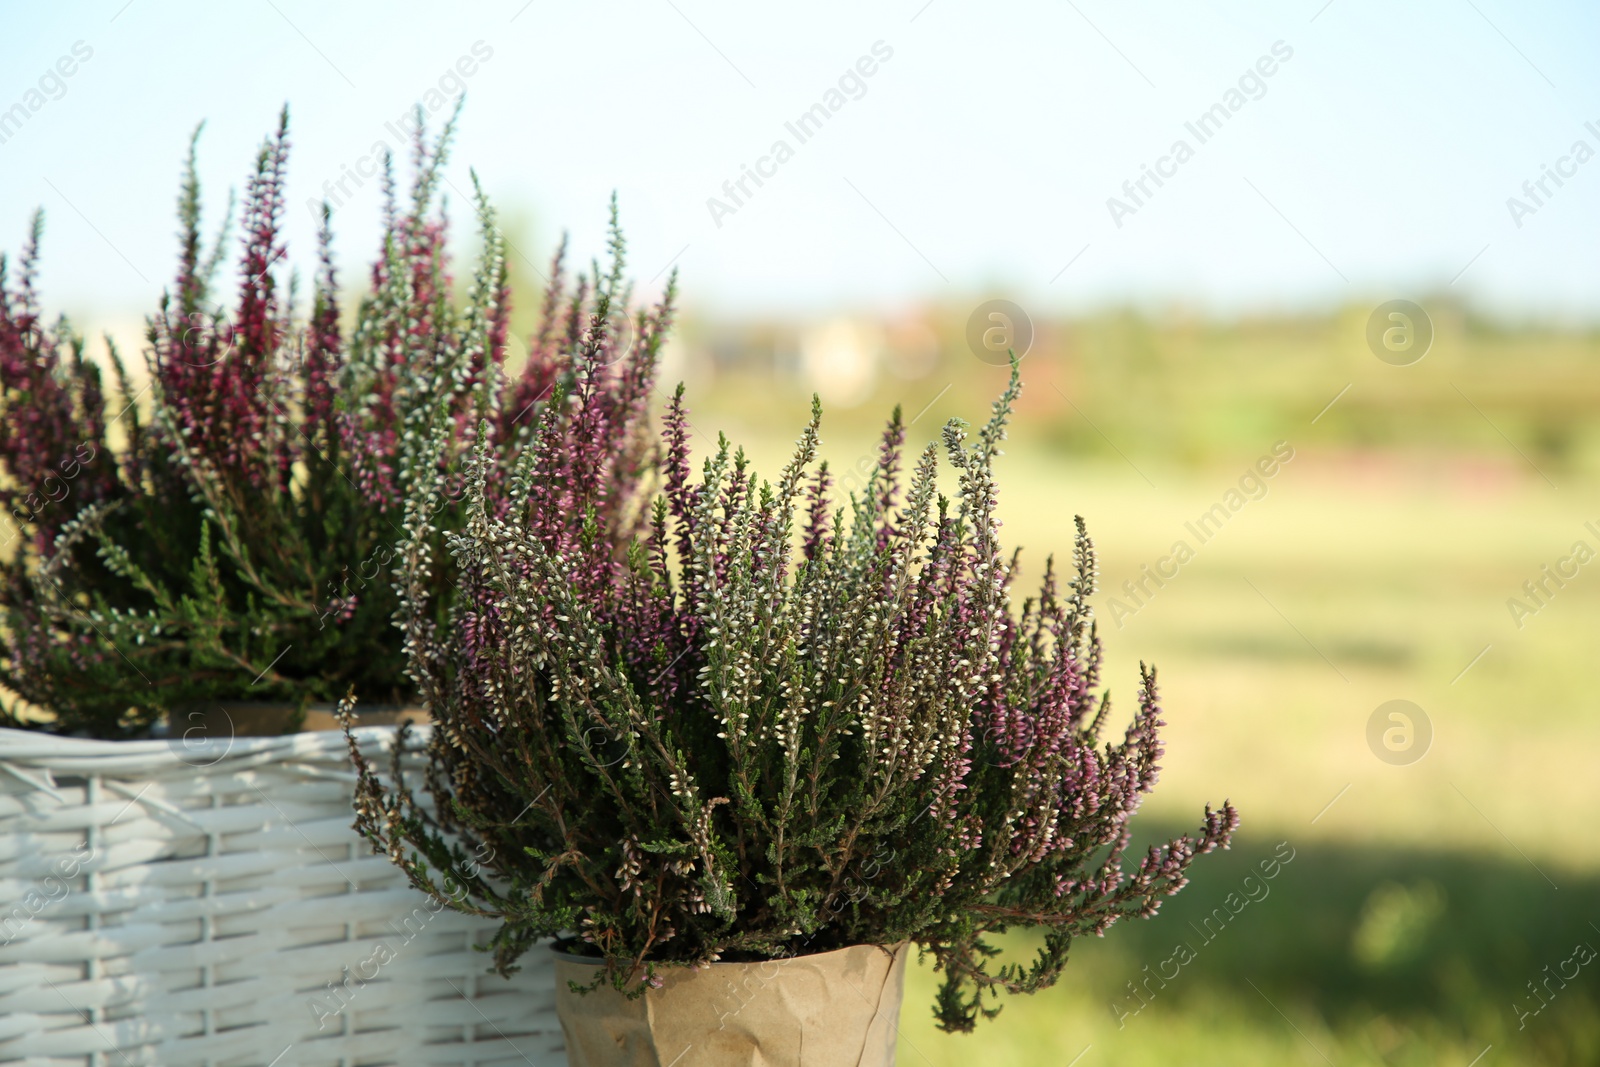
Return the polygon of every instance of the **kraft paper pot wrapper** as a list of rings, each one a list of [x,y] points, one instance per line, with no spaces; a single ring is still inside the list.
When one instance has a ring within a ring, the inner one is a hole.
[[[568,982],[591,983],[600,969],[564,953],[556,952],[557,1008],[566,1041],[570,1067],[893,1067],[908,945],[892,947],[861,945],[820,954],[751,963],[718,963],[700,972],[677,966],[657,969],[663,985],[632,1001],[607,984],[587,994],[571,992]]]

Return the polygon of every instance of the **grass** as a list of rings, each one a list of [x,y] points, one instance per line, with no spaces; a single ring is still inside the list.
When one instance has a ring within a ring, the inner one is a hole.
[[[1492,1045],[1492,1063],[1542,1065],[1588,1064],[1600,1060],[1600,964],[1590,963],[1568,984],[1552,983],[1549,1005],[1522,1026],[1513,1005],[1538,1006],[1525,985],[1557,970],[1579,943],[1600,944],[1581,903],[1600,900],[1600,875],[1553,867],[1561,890],[1554,890],[1520,856],[1316,840],[1291,847],[1293,857],[1270,882],[1251,872],[1281,844],[1260,830],[1244,832],[1233,850],[1218,859],[1153,920],[1126,924],[1080,946],[1061,984],[1031,999],[1009,1001],[998,1018],[970,1036],[937,1033],[928,1010],[935,976],[925,967],[912,972],[903,1019],[902,1064],[1065,1064],[1089,1046],[1083,1065],[1102,1064],[1467,1064]],[[1025,950],[1028,936],[1017,934],[1012,949]]]
[[[1014,1000],[973,1035],[943,1035],[932,1027],[933,974],[915,967],[909,977],[899,1062],[906,1065],[1366,1065],[1600,1064],[1600,960],[1585,966],[1519,1029],[1518,1008],[1536,1005],[1528,986],[1558,969],[1580,942],[1600,948],[1599,718],[1593,714],[1593,636],[1600,621],[1600,566],[1584,569],[1518,629],[1505,602],[1581,538],[1600,548],[1583,523],[1600,515],[1581,456],[1551,485],[1510,448],[1376,449],[1313,440],[1210,540],[1119,629],[1111,621],[1110,597],[1189,534],[1183,525],[1216,503],[1275,438],[1222,448],[1220,457],[1197,465],[1155,448],[1112,457],[1079,455],[1052,442],[1049,412],[1027,416],[999,472],[1005,538],[1025,547],[1032,574],[1049,552],[1067,556],[1073,513],[1085,514],[1102,553],[1103,591],[1097,605],[1108,647],[1107,683],[1130,704],[1140,658],[1160,665],[1168,724],[1163,780],[1140,817],[1152,837],[1194,827],[1205,802],[1231,797],[1245,819],[1235,850],[1196,864],[1193,883],[1151,921],[1126,923],[1081,946],[1057,988]],[[776,469],[804,415],[805,390],[770,390],[757,411],[738,404],[751,390],[724,383],[695,422],[746,445],[763,471]],[[1434,731],[1427,755],[1408,766],[1383,763],[1367,746],[1367,722],[1379,705],[1398,697],[1422,707]],[[1196,928],[1281,841],[1296,851],[1265,899],[1247,906],[1209,941]],[[1161,966],[1185,940],[1195,955],[1137,1014],[1118,1019],[1111,1004],[1131,1004],[1127,983]],[[912,432],[926,441],[949,414],[981,418],[990,394],[972,388],[942,397]],[[829,436],[828,458],[847,468],[873,447],[865,422],[853,419]],[[909,415],[938,390],[904,398]],[[1024,952],[1028,935],[1019,932],[1008,948]]]
[[[933,1031],[925,1013],[933,976],[915,976],[905,1016],[907,1063],[1038,1064],[1098,1064],[1468,1064],[1492,1045],[1482,1063],[1546,1065],[1600,1063],[1600,966],[1589,966],[1520,1032],[1514,1004],[1532,1005],[1527,987],[1585,943],[1600,947],[1600,852],[1593,757],[1600,748],[1587,647],[1600,611],[1600,577],[1582,573],[1518,631],[1504,601],[1580,535],[1587,494],[1528,480],[1495,486],[1428,484],[1396,462],[1382,479],[1348,477],[1332,457],[1299,456],[1121,629],[1107,623],[1111,686],[1128,694],[1137,657],[1161,664],[1169,724],[1164,780],[1145,810],[1152,821],[1190,826],[1201,804],[1231,795],[1246,823],[1235,852],[1197,867],[1195,881],[1152,922],[1128,924],[1083,947],[1061,987],[1010,1005],[984,1033],[953,1038]],[[1001,474],[1009,535],[1018,543],[1064,552],[1067,509],[1084,511],[1100,542],[1107,590],[1139,574],[1230,481],[1217,475],[1163,476],[1156,489],[1111,467],[1079,470],[1039,453],[1014,454]],[[1366,720],[1381,702],[1413,699],[1432,719],[1434,738],[1426,757],[1406,767],[1381,763],[1367,747]],[[1282,840],[1298,851],[1268,896],[1201,948],[1191,926],[1240,883],[1252,860]],[[1159,966],[1183,938],[1196,942],[1197,958],[1143,1011],[1118,1026],[1109,1005],[1147,965]]]

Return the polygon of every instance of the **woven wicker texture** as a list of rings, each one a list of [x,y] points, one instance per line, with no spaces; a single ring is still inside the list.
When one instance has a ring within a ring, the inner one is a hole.
[[[218,741],[97,742],[0,729],[0,1062],[56,1067],[314,1067],[564,1065],[548,952],[529,952],[522,971],[509,981],[488,972],[488,956],[473,949],[492,932],[493,923],[437,908],[351,830],[353,776],[343,735],[335,732]],[[391,728],[360,728],[362,749],[385,767]]]

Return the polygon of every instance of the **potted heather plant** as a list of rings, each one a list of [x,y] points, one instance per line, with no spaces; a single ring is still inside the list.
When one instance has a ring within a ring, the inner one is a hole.
[[[1160,725],[1155,671],[1143,668],[1133,716],[1118,743],[1101,743],[1112,716],[1109,696],[1096,695],[1102,651],[1090,611],[1097,563],[1081,518],[1066,585],[1047,567],[1040,592],[1013,613],[1010,589],[1018,558],[1000,551],[993,466],[1020,383],[1017,371],[974,442],[957,419],[902,478],[903,426],[897,411],[866,489],[837,505],[817,454],[820,406],[776,482],[761,481],[724,439],[693,479],[682,387],[664,416],[664,485],[653,495],[622,496],[604,446],[615,434],[588,352],[571,389],[552,396],[509,479],[481,446],[468,464],[465,527],[447,538],[460,585],[447,627],[435,626],[432,489],[419,486],[407,509],[399,592],[412,674],[435,718],[427,780],[437,817],[417,801],[397,767],[391,790],[358,751],[357,826],[436,903],[501,921],[492,947],[505,973],[541,939],[560,935],[559,1008],[573,1065],[667,1063],[692,1045],[696,1063],[891,1064],[907,946],[917,944],[943,975],[935,1012],[944,1030],[969,1031],[1001,992],[1032,993],[1057,979],[1074,937],[1102,933],[1120,918],[1150,915],[1184,884],[1193,858],[1228,844],[1238,819],[1231,805],[1206,812],[1197,837],[1182,836],[1124,866],[1131,817],[1156,780]],[[995,964],[994,934],[1042,927],[1044,943],[1030,964]],[[435,454],[448,449],[451,430],[441,415],[430,436]],[[956,480],[951,498],[939,493],[941,452]]]
[[[483,987],[475,947],[492,929],[484,920],[417,905],[392,866],[369,856],[348,823],[354,781],[342,733],[305,731],[318,704],[353,693],[368,709],[414,705],[389,575],[421,444],[428,445],[428,488],[469,448],[511,464],[530,432],[534,403],[572,374],[576,352],[628,369],[629,389],[646,388],[671,311],[665,306],[628,320],[614,202],[611,269],[569,279],[559,251],[523,369],[505,373],[510,308],[504,238],[480,189],[473,204],[481,250],[464,294],[453,293],[440,184],[453,122],[436,140],[417,133],[411,189],[400,196],[386,162],[384,242],[353,322],[342,322],[325,207],[314,284],[302,319],[282,237],[288,145],[287,114],[261,148],[245,197],[237,301],[226,311],[216,301],[225,234],[203,241],[193,144],[181,188],[179,275],[149,323],[144,380],[107,343],[113,394],[69,322],[45,323],[36,290],[40,217],[13,276],[0,258],[0,499],[17,532],[0,557],[0,682],[15,698],[0,713],[0,886],[0,1011],[0,1058],[98,1063],[108,1049],[161,1064],[216,1062],[260,1052],[264,1032],[313,1045],[329,1061],[403,1057],[420,1044],[458,1044],[474,1063],[516,1047],[558,1053],[549,966]],[[445,487],[427,515],[438,531],[460,525],[459,495]],[[653,457],[644,448],[608,468],[620,479],[644,477]],[[444,622],[454,576],[441,568],[428,594]],[[356,743],[378,751],[393,729],[366,725]],[[621,388],[604,396],[620,412],[643,401]]]
[[[485,252],[463,314],[450,305],[443,221],[431,213],[449,131],[432,145],[417,141],[417,175],[406,211],[396,209],[391,182],[384,249],[348,340],[343,333],[325,213],[309,316],[296,322],[282,236],[288,114],[261,148],[245,199],[239,292],[231,312],[214,299],[224,234],[207,251],[200,232],[201,198],[192,144],[179,201],[181,243],[177,281],[148,321],[147,382],[140,387],[107,340],[118,399],[107,405],[99,369],[67,323],[43,324],[32,284],[41,219],[23,256],[20,283],[5,291],[0,351],[5,429],[0,435],[1,499],[18,528],[20,547],[2,564],[0,682],[51,716],[44,729],[110,739],[137,736],[168,714],[222,706],[273,734],[292,728],[308,703],[333,701],[352,688],[368,702],[393,706],[410,702],[386,572],[398,527],[402,440],[412,408],[436,395],[462,418],[461,446],[476,432],[478,411],[501,389],[507,307],[503,247],[486,202],[478,205]],[[276,719],[248,715],[264,704],[282,709]]]

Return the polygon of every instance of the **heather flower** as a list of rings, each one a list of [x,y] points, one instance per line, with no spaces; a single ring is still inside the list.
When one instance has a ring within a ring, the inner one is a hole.
[[[1016,558],[1001,554],[993,467],[1020,384],[1017,372],[975,438],[956,420],[902,472],[904,428],[896,412],[866,488],[835,506],[818,452],[820,405],[776,482],[763,481],[724,439],[693,476],[682,386],[662,417],[660,490],[627,478],[636,419],[612,419],[601,387],[647,371],[632,362],[619,375],[587,344],[507,466],[481,440],[466,465],[463,527],[445,537],[461,581],[441,627],[428,589],[439,562],[426,502],[440,490],[419,482],[407,504],[400,587],[411,674],[436,720],[427,779],[439,823],[418,807],[396,759],[389,787],[351,744],[360,775],[356,826],[436,900],[503,921],[493,949],[504,972],[538,939],[573,930],[618,987],[637,992],[663,965],[788,956],[857,944],[917,941],[944,973],[937,1014],[945,1029],[968,1030],[1000,991],[1031,992],[1055,981],[1074,937],[1102,933],[1120,918],[1149,915],[1184,884],[1193,858],[1227,845],[1238,818],[1230,805],[1207,811],[1198,834],[1168,841],[1125,870],[1130,818],[1155,783],[1161,754],[1156,673],[1143,667],[1133,715],[1120,742],[1105,742],[1111,699],[1097,692],[1102,648],[1089,604],[1097,578],[1093,544],[1081,519],[1066,587],[1049,567],[1038,595],[1011,609]],[[992,965],[994,933],[1042,926],[1045,943],[1030,966]],[[433,417],[426,456],[443,455],[453,429],[443,410]],[[492,856],[488,874],[463,867],[467,849]]]
[[[289,141],[287,111],[258,152],[240,210],[237,291],[226,307],[216,281],[230,226],[205,240],[193,143],[179,196],[180,242],[176,279],[147,323],[147,386],[136,386],[115,349],[108,352],[118,394],[107,402],[98,368],[67,324],[43,325],[34,288],[40,218],[12,279],[0,268],[0,497],[19,529],[17,548],[0,562],[0,683],[54,715],[47,728],[111,737],[135,735],[164,713],[197,701],[332,701],[352,692],[366,702],[411,701],[391,573],[413,483],[428,486],[477,446],[509,461],[522,424],[505,412],[504,393],[531,409],[583,359],[612,347],[625,300],[614,280],[605,283],[603,315],[585,280],[570,294],[559,266],[546,300],[547,320],[518,377],[505,373],[510,302],[503,240],[492,207],[476,184],[472,207],[482,248],[464,295],[454,290],[446,218],[438,191],[454,121],[434,140],[417,133],[413,179],[403,201],[385,161],[385,231],[367,295],[344,327],[327,210],[323,214],[309,306],[301,318],[282,228]],[[627,420],[648,394],[649,381],[636,376],[594,391],[589,422]],[[603,446],[632,459],[609,469],[616,479],[648,478],[654,458],[637,443],[607,439]],[[433,530],[450,530],[460,522],[459,491],[440,482],[426,512]],[[427,595],[442,605],[455,579],[447,566],[435,576]],[[571,455],[574,481],[592,476],[582,452]],[[572,316],[586,324],[577,341],[565,340]],[[582,491],[622,496],[621,483]],[[436,415],[443,432],[426,433]]]

